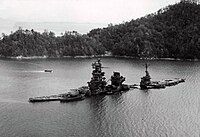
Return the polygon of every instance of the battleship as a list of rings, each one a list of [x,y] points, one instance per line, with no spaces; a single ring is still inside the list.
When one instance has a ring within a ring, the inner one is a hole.
[[[100,59],[99,58],[96,62],[92,63],[92,70],[93,68],[91,80],[88,82],[88,86],[83,86],[76,89],[73,89],[66,93],[57,95],[45,96],[39,97],[29,98],[29,102],[41,102],[52,101],[69,102],[74,101],[86,99],[84,98],[87,97],[98,95],[107,95],[121,93],[130,89],[128,85],[122,83],[125,81],[125,77],[121,76],[119,72],[113,72],[113,74],[109,80],[111,81],[111,84],[108,84],[108,81],[106,81],[105,74],[106,73],[102,71],[102,64]]]
[[[178,78],[172,79],[168,79],[161,81],[151,81],[151,77],[148,71],[148,66],[146,63],[146,69],[145,71],[146,75],[142,77],[139,85],[137,84],[130,85],[124,84],[126,78],[123,76],[121,76],[120,72],[113,72],[113,74],[110,79],[106,81],[105,72],[102,71],[102,68],[106,68],[102,66],[101,59],[99,59],[93,63],[92,64],[92,75],[91,79],[88,83],[87,81],[88,86],[83,86],[76,89],[72,89],[68,92],[62,94],[46,96],[39,97],[29,98],[29,102],[41,102],[52,101],[69,102],[74,101],[83,100],[87,97],[89,97],[99,95],[110,95],[122,93],[130,90],[131,89],[139,89],[143,90],[150,89],[157,89],[164,88],[167,86],[173,86],[186,81],[183,79]],[[111,81],[110,85],[107,81]]]

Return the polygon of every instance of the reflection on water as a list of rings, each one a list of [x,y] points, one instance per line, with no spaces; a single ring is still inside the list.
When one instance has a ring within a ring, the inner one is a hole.
[[[105,137],[110,137],[155,136],[199,136],[200,117],[199,112],[199,96],[200,62],[178,61],[147,61],[150,65],[149,71],[153,80],[179,77],[180,78],[186,78],[186,82],[173,87],[162,89],[153,89],[146,91],[135,89],[123,94],[104,96],[95,96],[79,102],[66,103],[54,102],[36,103],[32,104],[27,101],[29,97],[63,93],[70,89],[86,85],[90,79],[92,70],[91,63],[96,59],[50,59],[16,60],[7,59],[5,60],[0,60],[0,129],[0,136],[19,137],[35,136],[40,137],[59,136],[92,137],[96,136]],[[145,61],[139,60],[116,58],[104,58],[102,62],[104,66],[109,67],[104,69],[107,80],[112,75],[113,71],[120,71],[122,75],[126,77],[126,83],[131,84],[138,83],[144,74],[144,65]],[[44,69],[53,69],[53,73],[43,73]]]

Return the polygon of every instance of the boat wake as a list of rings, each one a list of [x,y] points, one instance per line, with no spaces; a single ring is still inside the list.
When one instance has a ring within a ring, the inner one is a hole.
[[[5,103],[28,103],[26,102],[16,100],[8,99],[0,99],[0,102]]]

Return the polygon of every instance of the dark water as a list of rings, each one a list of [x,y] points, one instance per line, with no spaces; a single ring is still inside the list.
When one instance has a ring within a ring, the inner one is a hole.
[[[81,137],[147,137],[145,136],[154,137],[185,137],[194,136],[198,137],[200,134],[200,115],[199,111],[200,107],[199,97],[200,91],[200,62],[166,61],[147,61],[151,64],[149,71],[154,80],[179,77],[186,78],[186,82],[173,87],[159,90],[153,89],[146,92],[136,89],[120,95],[103,96],[88,98],[80,102],[64,103],[57,102],[35,103],[28,103],[28,98],[30,97],[54,94],[63,93],[69,89],[79,87],[86,84],[90,80],[91,74],[91,64],[95,59],[37,59],[33,60],[0,60],[0,137],[64,137],[68,136]],[[144,75],[144,61],[140,60],[108,58],[102,60],[104,66],[110,67],[105,69],[107,80],[114,70],[120,71],[122,75],[126,77],[126,84],[132,84],[140,82],[140,77]],[[52,68],[54,73],[43,73],[42,70]]]

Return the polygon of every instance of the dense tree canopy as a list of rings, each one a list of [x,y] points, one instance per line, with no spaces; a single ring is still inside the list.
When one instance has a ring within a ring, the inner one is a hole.
[[[10,57],[11,56],[40,56],[57,57],[70,56],[101,55],[108,51],[114,55],[123,56],[129,56],[139,58],[171,58],[194,59],[200,59],[200,6],[196,0],[181,0],[181,2],[174,5],[170,5],[164,8],[159,10],[155,14],[150,14],[144,17],[117,25],[109,24],[107,28],[100,28],[91,30],[87,35],[81,35],[74,31],[72,32],[66,32],[64,35],[56,37],[54,33],[46,31],[41,34],[33,30],[22,30],[21,28],[7,37],[4,33],[0,43],[0,56]]]
[[[32,31],[19,29],[15,32],[11,34],[8,36],[4,35],[0,42],[0,55],[5,57],[18,56],[43,56],[54,57],[73,56],[77,56],[96,55],[100,55],[105,53],[105,48],[102,48],[101,43],[99,42],[95,39],[86,35],[81,35],[74,31],[72,32],[66,32],[64,35],[56,37],[54,33],[50,31],[50,32],[46,31],[41,34],[32,30],[30,30]]]
[[[186,0],[174,5],[170,5],[164,8],[153,14],[150,14],[144,17],[117,25],[114,26],[110,25],[109,27],[102,29],[97,29],[91,30],[88,36],[92,37],[99,40],[106,49],[111,51],[115,55],[126,56],[156,58],[183,58],[181,59],[189,58],[191,59],[200,58],[200,5],[197,4],[198,2],[191,0]]]

